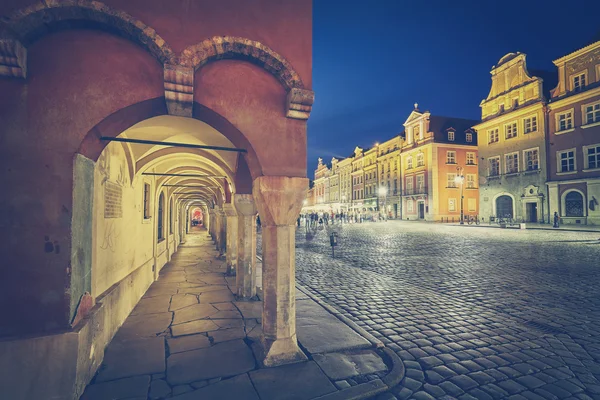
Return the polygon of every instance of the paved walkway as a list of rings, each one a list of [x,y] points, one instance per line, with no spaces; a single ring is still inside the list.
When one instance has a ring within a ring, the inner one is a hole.
[[[237,301],[234,295],[235,277],[225,277],[225,263],[218,255],[205,230],[195,229],[167,266],[161,272],[159,280],[152,285],[120,329],[106,351],[104,361],[97,374],[82,396],[84,400],[131,399],[159,399],[170,398],[184,400],[237,399],[342,399],[366,397],[383,391],[397,384],[403,376],[403,366],[394,352],[376,347],[382,344],[364,331],[364,337],[357,333],[361,328],[355,325],[353,329],[301,292],[297,291],[298,339],[309,361],[272,368],[262,368],[254,353],[261,331],[262,302]]]

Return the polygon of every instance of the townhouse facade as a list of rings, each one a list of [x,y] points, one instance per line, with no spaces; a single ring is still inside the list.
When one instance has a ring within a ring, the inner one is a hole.
[[[491,69],[492,83],[489,95],[481,103],[482,121],[473,128],[479,132],[478,139],[479,158],[477,162],[480,176],[480,212],[483,219],[490,220],[509,217],[521,222],[547,222],[549,218],[546,183],[546,99],[544,93],[544,79],[528,72],[526,64],[526,55],[521,53],[508,53]]]
[[[554,61],[558,71],[558,84],[552,92],[549,104],[547,152],[549,207],[551,213],[557,212],[562,222],[568,224],[600,224],[600,44],[600,40]]]
[[[401,204],[401,180],[400,176],[401,164],[401,137],[398,135],[378,145],[378,151],[377,166],[379,178],[378,189],[377,193],[379,206],[378,209],[382,210],[390,218],[396,219],[400,217],[402,213]]]

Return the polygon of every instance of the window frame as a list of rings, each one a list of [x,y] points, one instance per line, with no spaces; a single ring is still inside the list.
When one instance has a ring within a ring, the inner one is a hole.
[[[412,174],[411,176],[407,176],[405,181],[406,189],[407,194],[413,194],[414,188],[413,182],[414,180]],[[410,186],[409,184],[410,181]]]
[[[577,73],[575,73],[570,75],[571,85],[571,91],[576,92],[580,92],[585,89],[585,87],[590,84],[589,83],[587,75],[587,70],[584,70]],[[575,86],[575,79],[580,77],[583,76],[583,81],[584,79],[583,85],[582,85],[577,88]]]
[[[560,134],[569,132],[574,130],[575,125],[574,122],[574,110],[572,107],[571,109],[567,109],[562,111],[555,114],[555,134]],[[560,129],[560,117],[567,114],[570,114],[570,123],[571,121],[570,127],[565,127],[565,129]]]
[[[600,143],[595,143],[597,144],[586,145],[582,147],[584,159],[584,170],[591,171],[600,170]],[[592,148],[596,148],[595,158],[596,156],[596,166],[592,168],[590,167],[588,150]]]
[[[499,141],[499,129],[497,126],[496,128],[488,129],[488,144],[498,143]],[[492,133],[496,133],[495,134],[496,141],[492,141],[492,137],[493,137]]]
[[[424,154],[422,153],[418,153],[416,157],[416,167],[422,167],[425,165],[424,160]],[[388,171],[389,173],[389,170]]]
[[[530,115],[530,116],[523,118],[523,133],[525,134],[536,133],[538,130],[537,119],[537,115]],[[530,124],[532,128],[529,130],[527,130],[527,122],[529,119],[530,123]],[[534,124],[535,125],[535,129],[533,129]],[[535,124],[533,123],[535,120]]]
[[[501,158],[499,155],[497,156],[488,157],[488,177],[496,176],[500,176],[502,169]],[[491,165],[490,161],[492,160],[497,160],[498,164],[498,166],[497,170],[498,170],[497,174],[491,174]]]
[[[557,160],[557,174],[572,174],[577,172],[577,161],[576,148],[572,148],[568,149],[560,150],[556,152]],[[573,152],[573,170],[563,171],[562,168],[562,160],[561,155],[565,153],[570,153],[568,152]]]
[[[473,166],[477,165],[475,161],[477,157],[476,158],[475,152],[466,152],[466,156],[465,163],[467,165]],[[471,156],[472,160],[472,162],[469,162],[469,156]]]
[[[407,159],[407,169],[412,169],[413,167],[413,158],[412,156],[408,156]]]
[[[511,122],[504,124],[505,137],[505,141],[506,140],[518,137],[518,122],[516,121],[512,121],[514,122]],[[509,126],[513,128],[514,128],[514,133],[513,135],[509,137],[508,135],[509,135],[508,131]]]
[[[448,132],[447,130],[448,137],[448,141],[455,141],[455,131],[451,130],[449,130]]]
[[[600,101],[595,101],[595,102],[584,104],[581,106],[582,116],[582,126],[583,128],[598,125],[600,125]],[[590,122],[588,122],[587,117],[587,113],[586,108],[588,107],[592,107],[592,115],[598,114],[598,120]],[[598,109],[594,110],[594,109],[597,105]]]
[[[477,198],[468,198],[467,201],[467,211],[470,212],[476,212],[477,210]],[[474,205],[472,209],[470,205],[472,201]]]
[[[157,229],[157,242],[161,242],[161,241],[165,240],[164,223],[164,192],[161,191],[158,198],[157,219],[156,223]]]
[[[456,198],[448,198],[448,212],[457,212],[458,207],[457,206]],[[452,204],[452,208],[451,206]]]
[[[457,188],[456,179],[457,174],[455,173],[447,173],[447,188]]]
[[[519,157],[519,153],[518,151],[516,152],[507,153],[504,155],[505,161],[505,174],[507,175],[512,174],[516,174],[520,172],[520,168],[519,161],[520,163]],[[516,167],[516,171],[509,172],[508,167],[509,167],[508,158],[510,156],[514,156],[512,155],[516,155],[516,164],[515,162]]]
[[[466,134],[465,138],[466,142],[471,143],[473,140],[473,133],[471,132],[466,132]]]
[[[446,153],[446,165],[455,165],[457,164],[456,159],[457,161],[457,154],[456,150],[447,150]],[[449,161],[450,159],[450,155],[453,154],[452,158],[453,160],[454,161]]]
[[[415,189],[417,194],[424,193],[425,191],[425,174],[419,174],[415,176],[416,185],[416,189]],[[421,178],[422,184],[422,188],[419,188],[419,178]]]
[[[477,175],[475,174],[466,174],[465,177],[465,188],[468,189],[476,189],[477,187],[476,183],[477,181]],[[471,178],[473,179],[468,179]]]
[[[540,170],[540,154],[539,147],[534,147],[536,148],[531,148],[523,150],[523,171],[536,171]],[[532,151],[536,151],[537,153],[537,168],[535,169],[529,169],[527,164],[528,162],[527,157],[527,153]]]

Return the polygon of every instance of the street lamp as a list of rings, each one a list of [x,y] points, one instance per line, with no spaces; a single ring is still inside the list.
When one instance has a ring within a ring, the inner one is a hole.
[[[463,202],[464,198],[463,191],[463,185],[464,181],[463,168],[459,166],[457,166],[457,174],[455,178],[455,182],[460,185],[460,194],[461,198],[460,207],[460,224],[464,226],[464,219]]]

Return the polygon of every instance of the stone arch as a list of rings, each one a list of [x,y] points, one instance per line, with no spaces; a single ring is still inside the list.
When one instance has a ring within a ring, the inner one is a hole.
[[[25,48],[42,36],[56,29],[79,28],[85,23],[85,28],[96,27],[114,33],[133,41],[145,49],[162,64],[174,61],[176,57],[172,49],[156,31],[138,19],[122,11],[114,9],[99,1],[85,0],[54,0],[52,1],[39,1],[28,7],[14,12],[0,21],[0,37],[19,42]]]
[[[493,216],[500,217],[500,215],[498,215],[497,205],[497,201],[499,197],[505,196],[510,197],[512,201],[512,217],[516,219],[516,204],[515,197],[513,194],[506,192],[502,192],[495,195],[492,200],[493,214]]]
[[[186,67],[198,69],[209,62],[222,59],[229,59],[233,58],[246,60],[263,68],[269,72],[289,91],[294,88],[304,89],[304,85],[299,75],[288,61],[282,56],[267,46],[259,42],[245,38],[232,36],[217,36],[203,40],[197,44],[190,46],[183,50],[179,58],[179,64]]]

